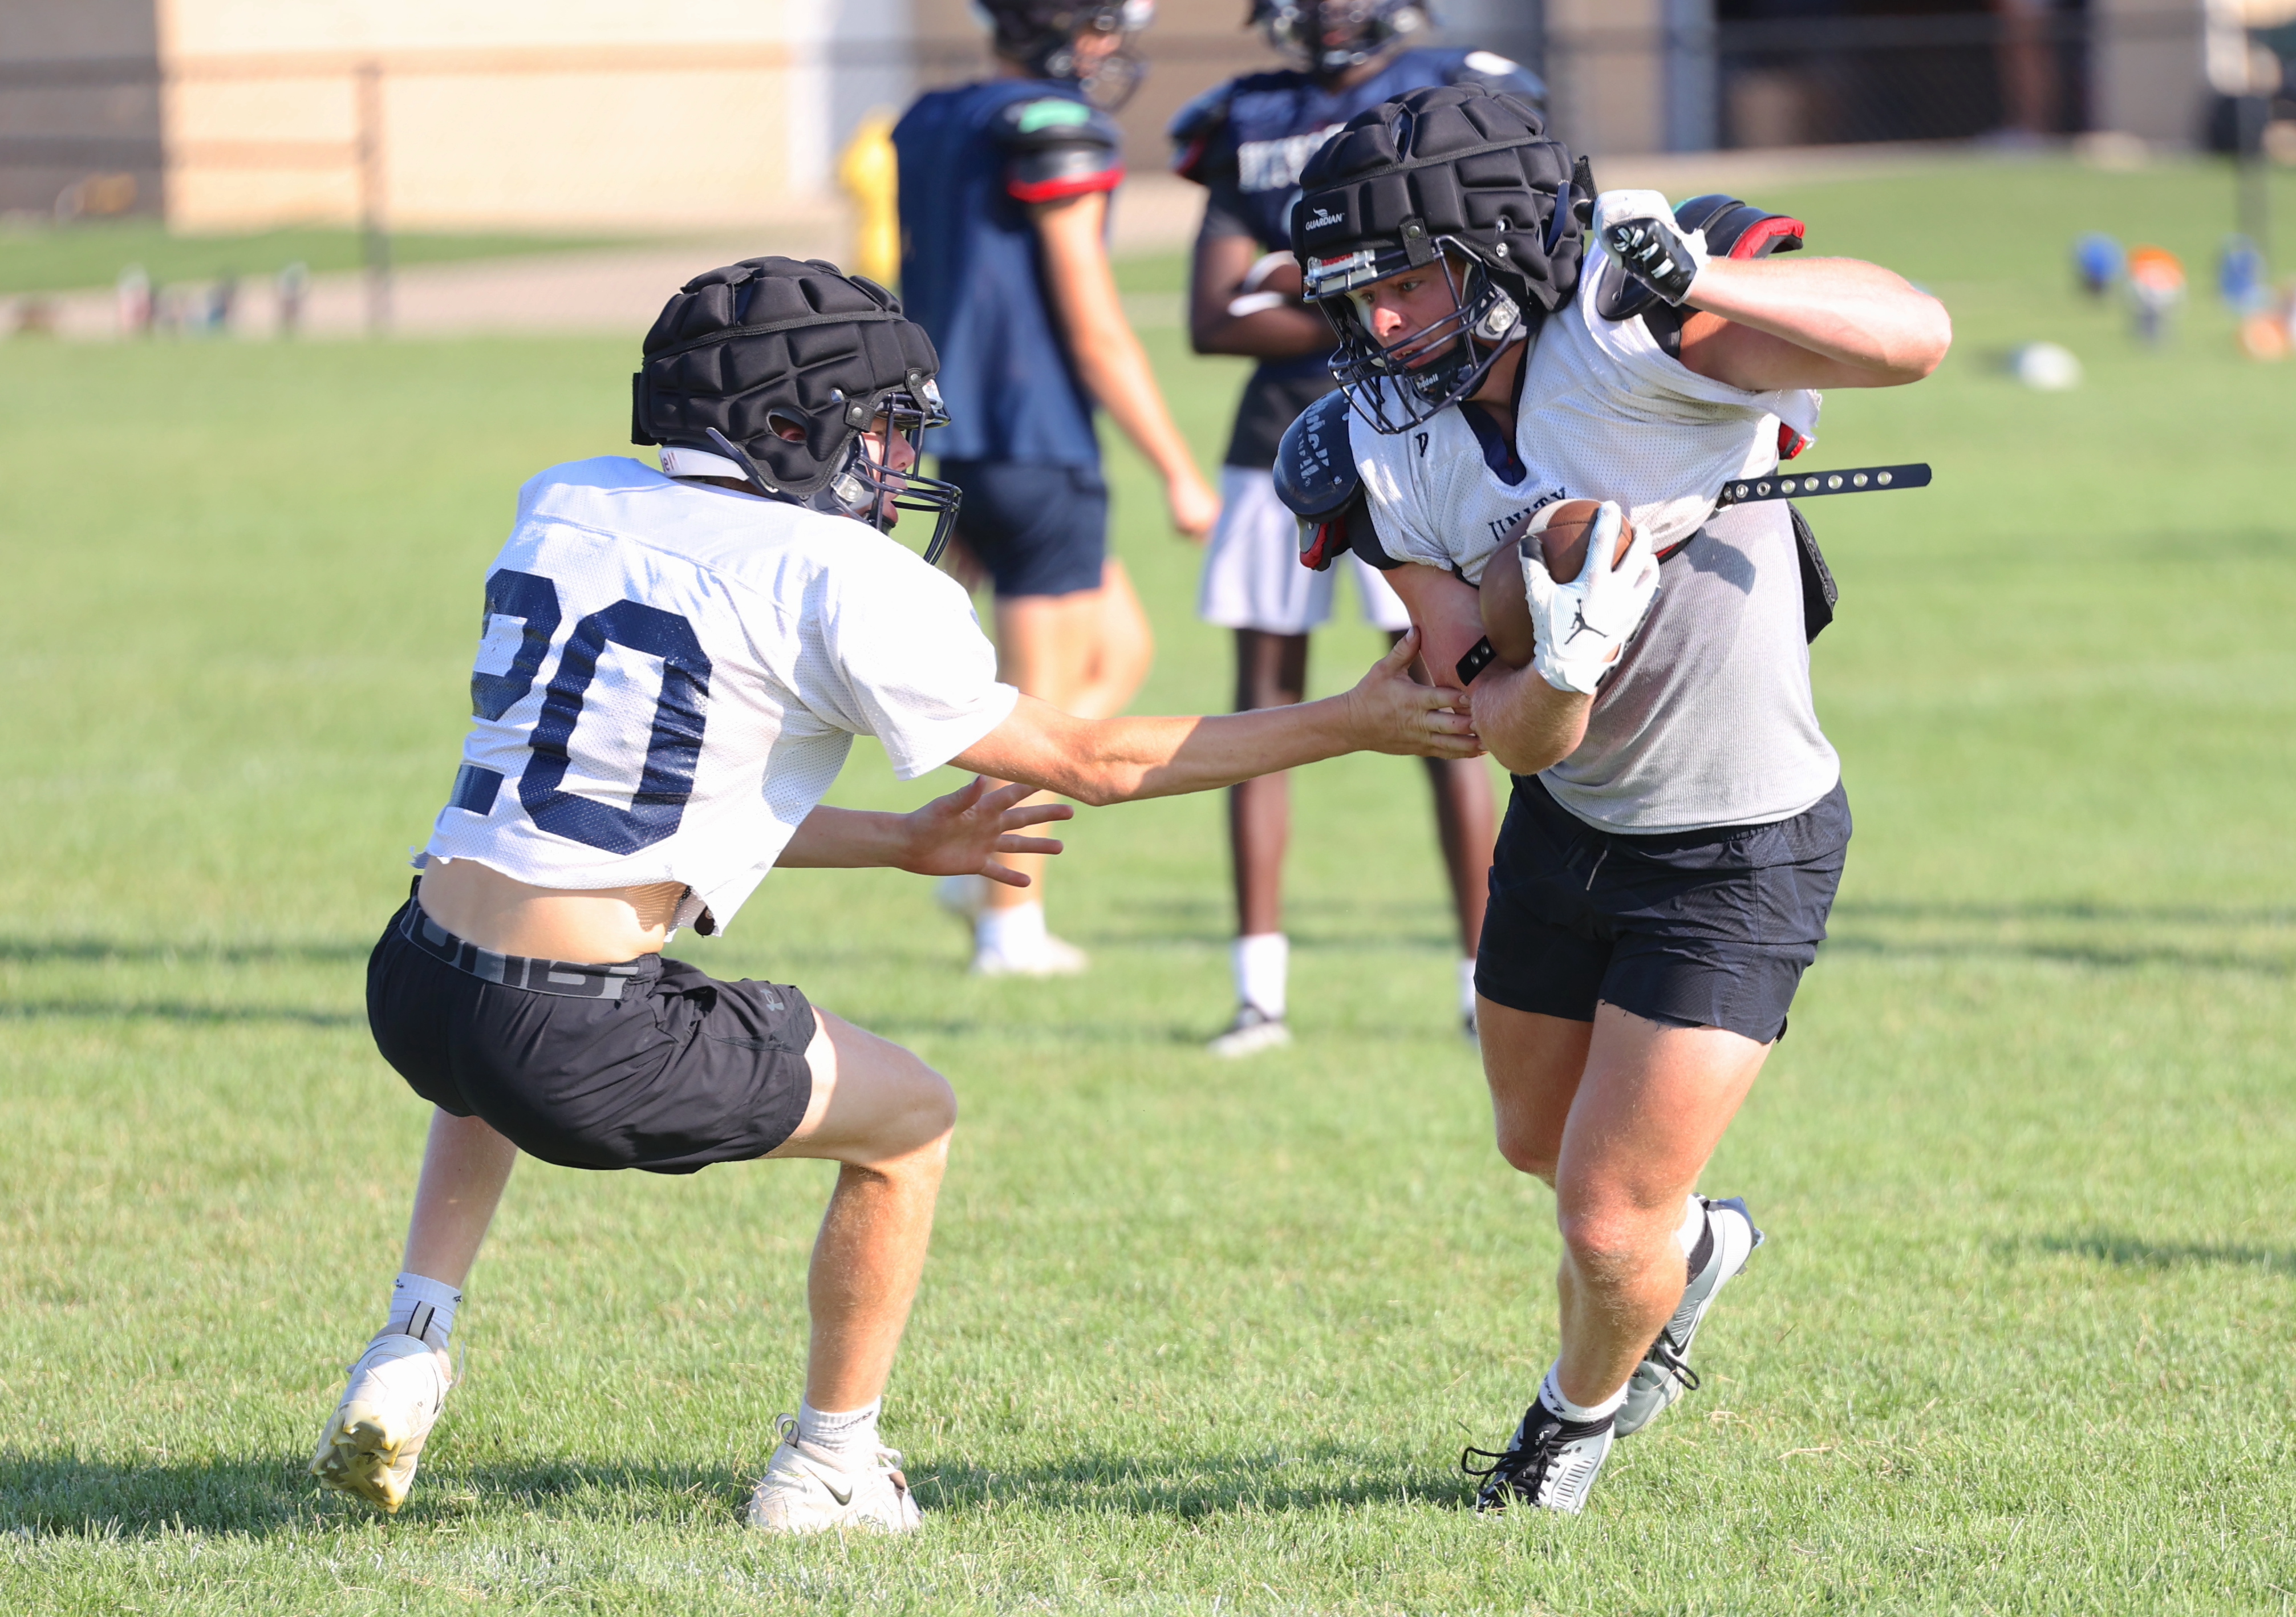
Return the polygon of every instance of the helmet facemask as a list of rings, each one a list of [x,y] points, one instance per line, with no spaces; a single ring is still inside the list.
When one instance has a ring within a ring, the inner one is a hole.
[[[1147,75],[1147,63],[1131,50],[1133,39],[1152,21],[1154,0],[1082,0],[1071,5],[1055,2],[1047,7],[984,7],[997,32],[996,53],[1021,64],[1038,78],[1075,82],[1088,102],[1104,111],[1115,111],[1127,103]],[[1078,48],[1085,37],[1115,35],[1114,47],[1101,53]],[[1022,30],[1037,28],[1045,30],[1032,35]]]
[[[843,417],[849,429],[837,469],[810,497],[798,497],[775,486],[748,454],[713,427],[707,432],[719,452],[741,466],[749,480],[768,497],[800,504],[811,510],[867,522],[881,532],[890,532],[900,512],[934,513],[936,521],[922,554],[928,564],[938,564],[952,537],[962,496],[955,484],[919,472],[924,431],[949,423],[936,382],[928,376],[915,387],[888,390],[872,406],[865,400],[847,401]],[[891,445],[897,436],[911,449],[911,465],[906,472],[893,469]],[[880,418],[884,422],[882,458],[870,452],[869,440]]]
[[[1352,408],[1380,433],[1392,435],[1409,431],[1474,394],[1507,347],[1528,339],[1533,330],[1521,304],[1469,245],[1448,236],[1434,238],[1432,252],[1416,265],[1405,249],[1382,252],[1367,248],[1337,258],[1308,260],[1305,274],[1305,294],[1317,303],[1339,336],[1340,350],[1331,361],[1330,372]],[[1414,270],[1440,275],[1450,294],[1450,312],[1386,345],[1380,342],[1369,325],[1366,308],[1357,300],[1371,285]]]
[[[1426,7],[1417,4],[1398,4],[1398,0],[1257,0],[1250,21],[1260,28],[1270,46],[1301,70],[1320,80],[1330,82],[1388,53],[1400,39],[1423,30],[1430,21]]]

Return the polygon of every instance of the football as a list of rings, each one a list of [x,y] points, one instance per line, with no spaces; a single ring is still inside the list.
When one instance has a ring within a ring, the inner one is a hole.
[[[1484,630],[1498,660],[1512,668],[1526,667],[1533,659],[1535,641],[1521,569],[1513,563],[1514,554],[1530,525],[1545,518],[1538,537],[1546,567],[1558,584],[1576,581],[1586,563],[1589,532],[1599,508],[1598,501],[1578,499],[1561,503],[1526,516],[1509,533],[1486,565],[1480,589],[1480,615]],[[1613,568],[1623,559],[1635,537],[1631,523],[1622,521],[1611,562]]]

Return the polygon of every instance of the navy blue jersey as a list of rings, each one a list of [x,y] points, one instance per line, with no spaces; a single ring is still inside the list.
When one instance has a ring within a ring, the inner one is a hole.
[[[1117,127],[1069,82],[999,79],[927,94],[915,103],[896,127],[905,312],[930,332],[941,360],[938,382],[951,422],[928,435],[926,448],[950,459],[1098,466],[1092,404],[1060,331],[1044,279],[1030,205],[1113,188],[1123,176]]]
[[[1535,75],[1510,60],[1482,51],[1421,49],[1398,54],[1370,78],[1343,89],[1330,88],[1300,71],[1288,70],[1245,75],[1222,84],[1189,103],[1171,121],[1175,172],[1208,187],[1205,234],[1249,236],[1266,252],[1291,250],[1290,217],[1304,164],[1324,142],[1352,117],[1415,88],[1474,83],[1525,97],[1544,110],[1546,90]],[[1327,353],[1260,363],[1243,392],[1226,460],[1229,465],[1265,468],[1272,464],[1280,434],[1306,406],[1332,388]]]

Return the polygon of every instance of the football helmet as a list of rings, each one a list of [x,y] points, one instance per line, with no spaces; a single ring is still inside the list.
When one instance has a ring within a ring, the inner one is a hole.
[[[975,0],[975,8],[993,27],[995,53],[1023,67],[1037,78],[1076,82],[1094,105],[1113,111],[1128,102],[1146,75],[1146,63],[1131,51],[1131,40],[1152,21],[1155,0]],[[1078,43],[1086,34],[1117,37],[1113,48],[1101,53],[1078,51]]]
[[[846,275],[826,262],[765,256],[708,272],[688,282],[668,303],[644,342],[644,365],[634,376],[632,442],[698,450],[730,460],[766,497],[890,529],[890,508],[932,513],[937,520],[924,557],[937,562],[953,530],[961,496],[955,484],[891,466],[870,454],[864,439],[880,415],[896,433],[919,452],[924,430],[947,423],[937,386],[938,356],[924,329],[903,316],[898,298],[865,278]]]
[[[1388,52],[1401,41],[1429,28],[1437,20],[1430,7],[1417,0],[1252,0],[1246,26],[1259,28],[1271,46],[1300,70],[1320,80],[1332,80]]]
[[[1594,182],[1585,164],[1546,134],[1538,111],[1526,100],[1472,83],[1416,89],[1356,117],[1313,155],[1303,172],[1291,224],[1307,298],[1319,305],[1340,339],[1331,372],[1351,406],[1382,434],[1406,432],[1472,394],[1506,348],[1525,340],[1575,291]],[[1386,346],[1374,334],[1356,296],[1371,284],[1414,270],[1442,275],[1450,291],[1450,313]]]

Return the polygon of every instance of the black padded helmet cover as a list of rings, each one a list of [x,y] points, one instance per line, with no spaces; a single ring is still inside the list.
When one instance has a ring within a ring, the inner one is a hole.
[[[1551,312],[1565,303],[1577,286],[1583,225],[1570,194],[1574,160],[1562,144],[1546,136],[1538,111],[1526,100],[1473,83],[1417,89],[1358,115],[1317,151],[1305,167],[1292,220],[1295,250],[1303,268],[1367,250],[1382,259],[1400,250],[1415,265],[1433,260],[1436,238],[1448,236],[1468,249],[1519,301]]]
[[[634,378],[632,442],[691,447],[718,453],[707,433],[713,427],[749,455],[771,482],[792,496],[811,497],[844,469],[853,444],[897,390],[922,400],[938,369],[938,356],[924,329],[903,316],[898,297],[865,278],[847,275],[825,261],[763,256],[708,272],[691,280],[670,299],[644,341],[643,366]],[[775,431],[775,418],[803,429],[802,441],[787,441]]]

